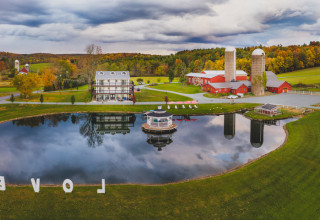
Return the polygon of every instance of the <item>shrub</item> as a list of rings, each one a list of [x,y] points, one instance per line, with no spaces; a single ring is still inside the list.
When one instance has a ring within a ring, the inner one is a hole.
[[[75,102],[75,96],[73,94],[71,97],[71,100],[72,106]]]
[[[11,93],[10,101],[13,103],[15,99],[14,95],[12,94]]]
[[[42,104],[44,100],[43,95],[42,93],[40,96],[40,101]]]

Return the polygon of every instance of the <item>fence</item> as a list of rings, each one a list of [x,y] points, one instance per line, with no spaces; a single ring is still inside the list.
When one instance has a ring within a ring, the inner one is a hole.
[[[282,105],[277,105],[280,106],[282,108],[288,108],[300,110],[303,112],[301,113],[305,113],[306,109],[302,107],[296,106]]]
[[[303,91],[293,90],[292,91],[288,91],[288,93],[293,94],[298,94],[313,95],[320,95],[320,92],[307,91]]]

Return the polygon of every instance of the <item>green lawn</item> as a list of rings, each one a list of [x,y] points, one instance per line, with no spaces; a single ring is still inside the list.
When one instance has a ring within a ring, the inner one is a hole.
[[[191,101],[192,99],[188,97],[183,96],[171,93],[161,92],[145,89],[143,89],[139,92],[135,92],[135,97],[136,95],[137,102],[145,102],[160,101],[164,101],[165,96],[168,96],[170,102],[171,101]]]
[[[150,80],[150,83],[160,83],[169,82],[169,78],[167,77],[131,77],[130,80],[134,81],[135,84],[138,85],[137,80],[137,79],[142,78],[145,84],[147,84],[148,80]],[[176,78],[172,81],[174,82],[178,82],[178,80],[180,79]]]
[[[295,84],[301,83],[306,84],[320,84],[320,67],[314,67],[316,68],[312,68],[296,71],[287,73],[279,74],[277,76],[279,80],[283,80],[289,82],[289,83],[294,85]]]
[[[154,86],[150,86],[150,88],[158,89],[163,90],[167,90],[182,93],[188,94],[203,93],[203,92],[200,86],[190,85],[181,86],[181,83],[173,83],[169,84],[161,84]]]
[[[29,64],[29,68],[30,72],[35,72],[35,73],[40,71],[43,68],[49,68],[54,64],[52,63],[38,63],[36,64]],[[25,65],[20,65],[20,69],[21,68]]]
[[[1,219],[25,219],[104,219],[108,218],[117,219],[316,219],[319,214],[320,184],[320,112],[315,112],[299,120],[286,125],[289,133],[288,141],[283,147],[256,161],[236,171],[219,176],[182,183],[157,186],[127,185],[107,185],[105,195],[97,194],[97,190],[101,186],[75,186],[73,194],[65,194],[61,187],[42,187],[39,194],[34,193],[31,185],[22,187],[8,186],[6,192],[0,192],[0,213]],[[22,111],[16,110],[18,114],[25,112],[26,108],[45,108],[45,106],[23,106]],[[7,108],[9,114],[12,105],[1,105],[0,109]],[[70,108],[84,108],[89,106],[70,106]],[[0,120],[8,116],[0,113]],[[46,107],[52,110],[56,107]],[[106,108],[111,106],[101,106]]]
[[[11,95],[13,93],[18,92],[15,87],[0,87],[0,97]]]
[[[65,91],[60,92],[56,91],[57,92],[50,92],[42,93],[44,98],[44,102],[71,102],[71,96],[74,95],[75,97],[76,102],[90,102],[91,100],[91,94],[87,91],[82,91],[76,92],[78,91],[68,92],[63,92]],[[20,97],[16,97],[15,100],[16,101],[39,102],[40,98],[40,94],[32,94],[32,97],[29,99],[21,99]]]

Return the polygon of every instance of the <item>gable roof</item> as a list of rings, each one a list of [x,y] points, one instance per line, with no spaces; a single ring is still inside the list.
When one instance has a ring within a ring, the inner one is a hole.
[[[129,71],[96,71],[95,79],[97,80],[114,79],[130,79],[130,75]]]
[[[19,72],[28,73],[28,71],[24,66],[22,69],[21,68]]]
[[[277,106],[272,104],[265,104],[261,106],[261,108],[271,110],[277,108]]]
[[[208,83],[208,85],[210,85],[212,87],[217,89],[224,88],[237,89],[243,85],[247,87],[249,86],[247,85],[243,82],[239,81],[241,82],[232,82],[216,83]]]
[[[287,82],[285,81],[267,81],[267,87],[276,87],[277,88],[281,86],[285,83]]]

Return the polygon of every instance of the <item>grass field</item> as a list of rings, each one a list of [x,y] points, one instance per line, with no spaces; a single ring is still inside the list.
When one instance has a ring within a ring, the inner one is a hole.
[[[187,97],[171,93],[162,92],[154,91],[146,89],[142,89],[140,92],[136,92],[135,95],[138,103],[139,102],[145,102],[160,101],[164,101],[165,96],[168,96],[170,102],[171,101],[190,101],[193,99],[188,97]]]
[[[150,83],[160,83],[169,82],[169,78],[167,77],[131,77],[130,80],[134,81],[135,84],[138,85],[137,80],[137,79],[142,78],[145,84],[147,84],[148,80],[150,80]],[[174,82],[178,82],[178,80],[180,79],[176,78],[172,81]]]
[[[16,88],[14,87],[0,87],[0,97],[11,95],[13,93],[17,92]]]
[[[87,91],[82,91],[76,92],[78,91],[69,92],[65,92],[61,91],[63,92],[52,92],[42,93],[44,98],[44,102],[71,102],[71,96],[74,95],[75,97],[75,101],[78,102],[90,102],[91,100],[91,94]],[[40,94],[32,94],[32,97],[29,99],[21,99],[20,97],[16,97],[15,100],[16,101],[36,102],[39,102],[40,98]]]
[[[236,171],[216,177],[207,178],[183,183],[157,186],[129,185],[106,185],[106,195],[97,194],[97,189],[102,186],[75,186],[72,194],[65,194],[61,187],[41,187],[39,194],[34,193],[31,185],[22,187],[8,186],[6,192],[0,192],[0,216],[4,219],[22,219],[26,218],[33,219],[104,219],[108,218],[113,219],[315,219],[319,214],[319,207],[318,202],[320,198],[320,136],[320,112],[315,112],[297,121],[287,124],[289,136],[287,143],[281,148],[258,160]],[[0,114],[0,121],[5,117],[10,117],[12,111],[19,114],[25,112],[28,108],[34,112],[46,107],[54,111],[62,106],[22,106],[21,112],[13,105],[1,105],[0,109],[9,108],[1,111],[8,111],[9,115]],[[89,106],[65,106],[66,108],[83,107]],[[106,108],[111,106],[92,106]]]
[[[152,88],[156,89],[172,91],[182,93],[188,94],[203,93],[203,92],[200,86],[190,85],[181,86],[181,84],[179,83],[173,83],[171,84],[161,84],[154,86],[150,86],[150,88]]]
[[[31,72],[35,72],[35,73],[39,72],[42,68],[47,69],[45,68],[49,68],[54,64],[50,63],[38,63],[36,64],[29,64],[29,71]],[[20,65],[20,69],[21,68],[25,65]]]
[[[279,80],[283,80],[288,82],[293,85],[296,84],[300,83],[307,84],[320,84],[320,67],[315,67],[317,68],[312,68],[296,71],[282,74],[278,74],[277,76]]]

